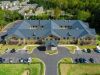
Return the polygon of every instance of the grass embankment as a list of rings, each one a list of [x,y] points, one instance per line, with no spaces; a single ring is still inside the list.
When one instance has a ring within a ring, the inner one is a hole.
[[[47,50],[46,49],[45,54],[52,55],[58,54],[58,51],[56,50]]]
[[[96,44],[99,44],[100,46],[100,35],[96,35]]]
[[[72,62],[72,58],[68,57],[70,58],[63,58],[59,61],[60,65],[62,63],[64,63],[69,64],[67,63],[71,64],[73,61]]]
[[[80,49],[92,49],[96,48],[96,45],[86,45],[82,46],[79,46]]]
[[[30,75],[40,75],[40,73],[41,65],[39,64],[29,64],[31,65],[25,64],[0,64],[0,75],[21,75],[27,68],[30,72]]]
[[[71,58],[62,58],[64,59],[60,60],[60,63],[58,65],[59,75],[100,75],[100,64],[73,64]]]
[[[67,46],[66,48],[71,52],[69,53],[74,53],[76,49],[76,47],[74,46]]]
[[[31,64],[0,64],[0,75],[22,75],[24,71],[25,72],[27,69],[29,71],[29,75],[44,75],[44,66],[42,62],[38,59],[33,59]],[[26,75],[27,75],[27,74],[26,73]]]
[[[100,64],[60,64],[60,72],[61,74],[59,75],[100,75]]]
[[[6,45],[0,44],[0,53],[1,53],[7,50],[8,49],[13,49],[13,48],[17,50],[17,49],[21,49],[25,46],[23,45],[20,46],[16,45]]]
[[[36,48],[38,47],[36,46],[30,46],[26,47],[26,51],[27,50],[30,52]]]
[[[78,46],[81,50],[84,49],[89,49],[94,50],[92,49],[96,48],[96,45],[85,45],[83,46]],[[65,47],[68,48],[70,52],[70,53],[74,53],[76,49],[76,47],[74,46],[69,46]]]
[[[1,53],[7,50],[8,49],[13,49],[13,48],[17,50],[22,49],[27,45],[19,45],[21,46],[17,45],[6,45],[0,44],[0,53]],[[30,52],[38,46],[27,46],[26,49],[27,50]]]

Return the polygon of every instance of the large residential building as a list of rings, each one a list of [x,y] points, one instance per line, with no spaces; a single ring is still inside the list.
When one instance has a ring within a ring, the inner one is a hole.
[[[38,44],[40,44],[44,46],[45,46],[50,49],[50,48],[55,47],[59,44],[82,44],[80,45],[89,44],[95,44],[95,38],[96,40],[95,36],[96,34],[95,29],[93,29],[89,28],[89,24],[85,22],[78,20],[23,20],[19,21],[14,24],[9,28],[6,31],[1,37],[1,41],[5,41],[7,45],[8,44],[35,44],[33,43]]]

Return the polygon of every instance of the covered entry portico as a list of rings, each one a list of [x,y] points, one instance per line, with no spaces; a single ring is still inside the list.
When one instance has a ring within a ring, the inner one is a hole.
[[[49,40],[45,42],[46,51],[47,50],[57,50],[57,41],[53,40]]]

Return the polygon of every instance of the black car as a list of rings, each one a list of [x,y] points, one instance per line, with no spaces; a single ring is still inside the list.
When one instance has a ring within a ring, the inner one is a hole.
[[[6,60],[0,57],[0,63],[2,63]]]
[[[88,60],[92,63],[96,63],[95,62],[93,58],[91,58]]]
[[[79,63],[79,59],[76,58],[75,61],[75,63]]]
[[[87,53],[91,53],[91,50],[89,49],[87,49]]]
[[[18,60],[20,61],[18,62],[23,63],[28,63],[28,59],[26,58],[22,58]]]
[[[79,58],[79,62],[82,63],[87,63],[86,59],[84,58]]]
[[[16,51],[17,50],[13,49],[9,52],[11,53],[15,53]]]
[[[87,53],[87,49],[83,49],[82,51]]]
[[[24,63],[28,63],[28,59],[26,57],[23,61]]]

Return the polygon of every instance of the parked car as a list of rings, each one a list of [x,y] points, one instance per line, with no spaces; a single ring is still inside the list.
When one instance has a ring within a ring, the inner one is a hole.
[[[15,53],[16,51],[17,50],[13,49],[9,52],[11,53]]]
[[[79,58],[79,62],[82,63],[88,63],[86,59],[84,58]]]
[[[6,60],[0,57],[0,63],[2,63]]]
[[[76,58],[75,61],[75,63],[79,63],[79,59]]]
[[[84,49],[81,51],[86,52],[87,52],[87,49]]]
[[[19,58],[19,62],[22,63],[24,62],[22,57],[20,60]]]
[[[100,53],[100,50],[95,49],[94,51],[97,53]]]
[[[91,58],[88,60],[92,63],[96,63],[95,62],[93,58]]]
[[[20,61],[18,62],[23,63],[28,63],[28,58],[22,58],[18,60]]]
[[[32,58],[30,56],[28,59],[28,63],[32,62]]]
[[[28,59],[26,57],[23,61],[24,63],[28,63]]]
[[[13,63],[13,60],[11,59],[9,59],[9,63]]]
[[[84,58],[76,58],[75,61],[75,63],[88,63],[86,59]]]
[[[87,53],[91,53],[91,49],[87,49]]]

